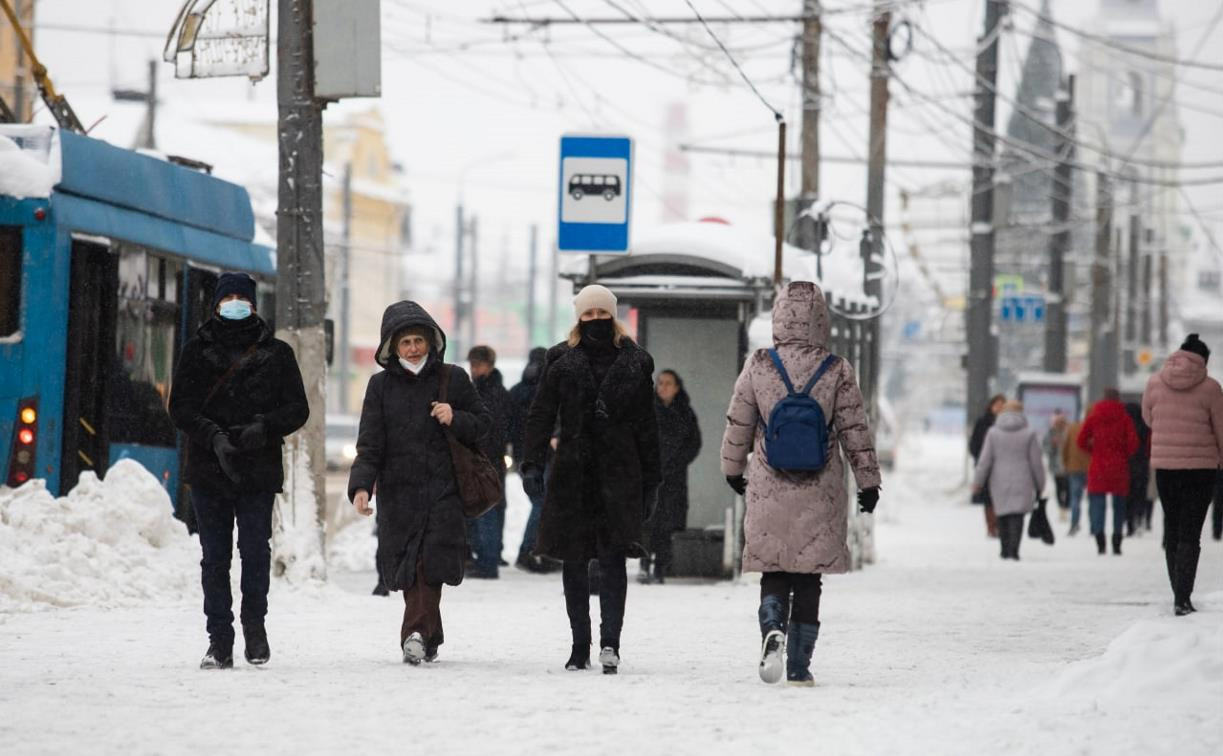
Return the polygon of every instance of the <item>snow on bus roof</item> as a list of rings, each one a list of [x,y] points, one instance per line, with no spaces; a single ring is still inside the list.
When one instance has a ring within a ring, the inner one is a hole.
[[[53,188],[60,180],[62,171],[58,135],[55,129],[44,125],[5,124],[0,126],[0,194],[20,199],[29,198],[49,197]]]

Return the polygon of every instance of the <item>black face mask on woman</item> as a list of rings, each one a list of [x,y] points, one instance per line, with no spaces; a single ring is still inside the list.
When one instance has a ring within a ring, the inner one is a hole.
[[[614,319],[606,318],[579,322],[579,330],[582,342],[592,346],[612,346],[615,334]]]

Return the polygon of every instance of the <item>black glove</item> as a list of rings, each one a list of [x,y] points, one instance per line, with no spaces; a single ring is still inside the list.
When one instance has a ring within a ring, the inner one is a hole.
[[[857,497],[860,512],[869,514],[874,512],[879,499],[880,491],[879,486],[858,490]]]
[[[744,495],[747,487],[747,482],[744,476],[740,474],[741,475],[726,476],[726,480],[729,486],[739,495]]]
[[[265,423],[262,418],[258,418],[249,424],[236,427],[231,432],[235,437],[237,447],[242,450],[252,450],[264,447],[267,443],[267,431]]]
[[[231,463],[230,457],[238,453],[238,449],[231,441],[225,432],[217,432],[212,439],[212,448],[223,473],[235,484],[241,484],[241,477],[234,468]]]
[[[520,468],[520,475],[524,492],[531,498],[537,497],[543,495],[545,490],[544,476],[542,469],[535,465],[525,465]]]

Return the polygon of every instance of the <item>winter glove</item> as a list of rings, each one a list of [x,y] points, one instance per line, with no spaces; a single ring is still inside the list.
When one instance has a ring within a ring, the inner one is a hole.
[[[266,425],[262,418],[257,416],[256,420],[248,424],[236,427],[231,432],[236,436],[236,445],[239,449],[248,451],[264,447],[268,442]]]
[[[740,474],[741,475],[726,476],[726,480],[729,486],[739,495],[745,495],[747,486],[747,482],[744,476]]]
[[[869,514],[873,513],[879,500],[880,490],[878,486],[858,490],[857,497],[860,512]]]
[[[224,432],[219,432],[213,436],[212,448],[223,473],[235,484],[241,484],[241,477],[234,468],[231,463],[230,457],[239,451]]]
[[[524,491],[528,496],[533,498],[543,495],[545,487],[543,471],[537,465],[524,465],[520,470],[520,474]]]

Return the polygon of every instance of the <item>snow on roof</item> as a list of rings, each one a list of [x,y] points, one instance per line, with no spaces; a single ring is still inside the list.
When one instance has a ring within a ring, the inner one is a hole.
[[[37,125],[7,125],[0,125],[0,194],[17,198],[48,197],[61,176],[61,157],[57,131],[47,126]]]

